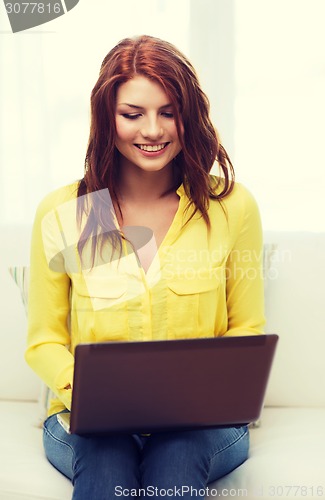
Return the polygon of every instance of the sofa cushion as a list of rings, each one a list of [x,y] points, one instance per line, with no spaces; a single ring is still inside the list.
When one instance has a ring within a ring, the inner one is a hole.
[[[280,337],[267,393],[266,404],[272,406],[294,406],[325,407],[325,375],[324,360],[325,344],[323,311],[325,303],[324,285],[325,281],[325,233],[299,232],[268,232],[263,236],[266,243],[276,243],[277,247],[273,253],[269,270],[268,283],[266,290],[266,316],[267,320],[266,329],[267,333],[277,333]]]
[[[24,354],[26,347],[26,338],[27,324],[25,311],[17,288],[8,271],[9,266],[24,266],[29,263],[30,227],[26,226],[0,226],[1,234],[0,282],[1,286],[0,314],[1,318],[0,342],[1,346],[0,357],[1,372],[4,376],[0,377],[0,399],[25,400],[37,401],[40,391],[40,380],[24,361]]]
[[[262,415],[262,425],[257,429],[251,430],[251,444],[250,457],[242,466],[210,486],[218,490],[218,496],[224,496],[236,499],[247,498],[251,499],[300,498],[323,498],[325,494],[325,457],[324,453],[325,441],[325,431],[324,427],[325,415],[325,408],[264,408]],[[220,494],[224,489],[224,495]]]
[[[39,410],[38,403],[24,402],[0,401],[0,426],[2,430],[0,452],[0,500],[38,500],[42,499],[59,500],[66,500],[71,499],[72,489],[70,481],[53,468],[47,460],[44,454],[42,442],[42,431],[37,424],[37,418]]]
[[[27,315],[28,300],[29,280],[29,266],[9,266],[9,271],[15,282],[19,288],[21,294],[21,298]]]

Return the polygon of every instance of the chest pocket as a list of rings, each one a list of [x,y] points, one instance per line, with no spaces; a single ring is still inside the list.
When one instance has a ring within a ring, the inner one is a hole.
[[[79,303],[84,306],[88,303],[90,308],[94,311],[100,310],[117,306],[128,300],[128,285],[126,277],[122,276],[90,276],[84,275],[73,280],[73,290],[77,297],[76,296],[75,306]]]
[[[220,294],[222,295],[224,287],[222,276],[223,274],[223,268],[217,268],[205,269],[201,270],[193,277],[189,274],[184,273],[169,281],[167,285],[168,317],[168,330],[170,338],[190,338],[212,336],[214,333],[215,320]]]
[[[128,286],[127,279],[122,276],[103,276],[79,275],[72,278],[72,312],[73,324],[76,335],[80,342],[95,342],[118,341],[129,341],[127,304],[128,296]]]

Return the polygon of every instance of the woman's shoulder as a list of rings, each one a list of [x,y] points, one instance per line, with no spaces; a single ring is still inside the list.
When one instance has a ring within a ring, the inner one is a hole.
[[[222,203],[229,206],[234,205],[243,204],[245,205],[256,204],[255,198],[251,192],[246,186],[241,183],[237,181],[233,183],[233,187],[231,191],[222,199]],[[216,194],[220,194],[224,187],[224,179],[215,175],[210,175],[211,185]]]
[[[37,213],[44,215],[49,212],[68,202],[76,199],[79,185],[79,180],[72,183],[64,186],[63,186],[52,191],[45,196],[40,202],[37,208]]]
[[[259,208],[254,196],[248,188],[241,183],[237,182],[234,182],[233,188],[230,193],[220,200],[215,199],[210,202],[209,216],[211,221],[216,221],[220,222],[220,214],[226,218],[228,228],[235,237],[242,228],[250,226],[257,229],[260,227],[260,213]],[[218,185],[218,178],[212,181]],[[220,183],[224,182],[221,180],[218,188],[221,193]]]

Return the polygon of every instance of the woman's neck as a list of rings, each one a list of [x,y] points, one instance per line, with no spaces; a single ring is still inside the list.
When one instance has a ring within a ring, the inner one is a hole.
[[[153,171],[149,172],[135,166],[125,163],[120,165],[119,174],[119,184],[118,188],[119,200],[123,205],[123,202],[141,203],[145,202],[147,204],[160,199],[166,195],[175,185],[175,173],[171,164],[158,171]]]

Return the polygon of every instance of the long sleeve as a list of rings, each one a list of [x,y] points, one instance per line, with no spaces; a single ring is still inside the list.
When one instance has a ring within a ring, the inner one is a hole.
[[[227,261],[226,268],[227,282],[226,289],[227,295],[228,329],[225,335],[250,335],[263,333],[263,328],[265,323],[264,308],[263,269],[262,265],[263,259],[263,251],[262,230],[259,212],[256,202],[250,193],[245,189],[245,196],[241,197],[242,206],[237,208],[236,212],[239,214],[238,229],[235,233],[233,245]]]
[[[40,205],[37,211],[32,232],[30,270],[30,280],[28,314],[28,332],[27,349],[25,355],[26,361],[69,410],[71,405],[71,389],[65,389],[70,383],[72,387],[74,359],[68,348],[70,341],[70,335],[68,326],[70,305],[69,307],[70,278],[66,273],[51,269],[48,260],[45,249],[44,241],[53,238],[47,224],[47,234],[44,234],[43,220],[51,209],[51,198],[47,197]]]

